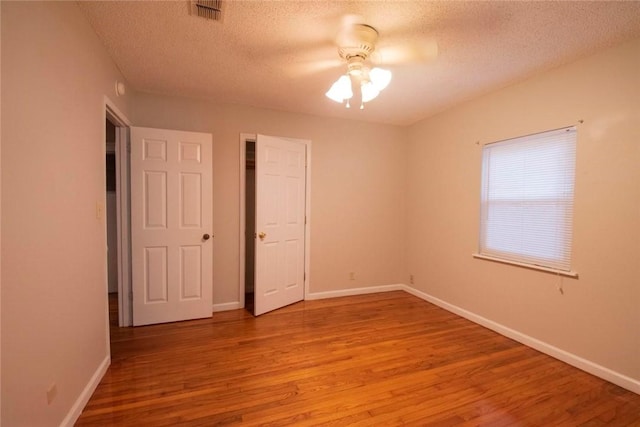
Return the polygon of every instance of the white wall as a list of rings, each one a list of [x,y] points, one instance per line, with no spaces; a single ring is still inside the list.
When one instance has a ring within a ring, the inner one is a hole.
[[[404,197],[405,175],[405,129],[393,126],[325,118],[246,107],[214,104],[210,102],[147,94],[136,94],[133,121],[137,126],[157,127],[213,133],[213,197],[214,253],[213,268],[214,304],[238,302],[244,287],[239,282],[239,136],[241,132],[291,137],[312,140],[311,213],[311,262],[310,291],[315,292],[400,283],[404,275],[404,230],[405,202]],[[356,281],[349,280],[349,272],[356,272]],[[318,102],[332,102],[323,98]]]
[[[414,125],[409,129],[407,199],[407,274],[414,274],[418,290],[615,372],[619,378],[625,377],[640,391],[640,83],[640,40],[635,40],[464,104]],[[550,274],[472,258],[471,254],[477,251],[478,240],[481,163],[481,144],[577,123],[580,118],[585,121],[578,129],[573,251],[573,267],[580,275],[579,279],[560,278]]]
[[[96,371],[108,361],[107,298],[105,262],[106,258],[105,222],[96,218],[96,202],[105,203],[104,143],[105,137],[104,95],[109,96],[127,114],[126,98],[115,98],[114,82],[122,78],[75,2],[2,2],[2,130],[2,272],[2,415],[2,426],[58,426],[69,413]],[[53,384],[57,384],[57,395],[51,405],[47,404],[46,391]]]

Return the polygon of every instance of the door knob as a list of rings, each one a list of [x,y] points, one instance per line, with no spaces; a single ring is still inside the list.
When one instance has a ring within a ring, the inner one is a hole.
[[[208,234],[204,234],[202,238],[204,239],[202,240],[206,240],[205,241],[210,239],[211,236]]]
[[[260,232],[258,236],[261,239],[259,240],[264,240],[265,236],[266,238],[266,233],[264,232]]]

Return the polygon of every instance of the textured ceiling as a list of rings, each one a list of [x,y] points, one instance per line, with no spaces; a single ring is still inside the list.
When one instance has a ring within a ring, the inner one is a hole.
[[[414,1],[226,1],[221,23],[189,15],[189,1],[81,1],[79,5],[132,88],[138,91],[208,99],[220,103],[238,104],[326,116],[404,125],[413,123],[470,98],[525,79],[535,74],[640,35],[640,1],[620,2],[526,2],[486,1],[482,2]],[[392,84],[362,110],[355,108],[347,109],[323,96],[330,86],[347,68],[340,63],[334,41],[344,16],[356,14],[379,31],[378,52],[373,58],[382,66],[393,71]],[[438,58],[431,60],[415,53],[432,46],[435,39],[439,50]]]

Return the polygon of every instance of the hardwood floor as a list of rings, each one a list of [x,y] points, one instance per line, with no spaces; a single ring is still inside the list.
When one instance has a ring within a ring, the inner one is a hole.
[[[112,364],[78,421],[77,426],[208,426],[232,424],[259,425],[309,425],[560,426],[640,426],[640,396],[572,367],[403,292],[386,293],[304,302],[255,318],[243,310],[216,313],[209,319],[135,328],[112,328]]]

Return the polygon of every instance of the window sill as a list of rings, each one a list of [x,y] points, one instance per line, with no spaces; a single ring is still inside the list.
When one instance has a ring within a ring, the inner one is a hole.
[[[579,277],[577,272],[573,271],[566,271],[549,268],[531,264],[521,263],[513,261],[493,257],[475,253],[471,255],[475,258],[517,266],[532,269],[563,276],[575,278]]]

